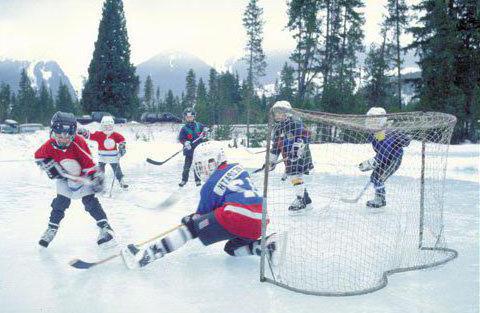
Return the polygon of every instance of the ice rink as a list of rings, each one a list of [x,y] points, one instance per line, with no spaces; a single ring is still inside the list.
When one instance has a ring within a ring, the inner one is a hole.
[[[118,248],[107,251],[102,250],[96,246],[97,228],[92,218],[84,210],[80,201],[73,201],[55,239],[47,249],[41,249],[37,242],[47,225],[51,202],[55,195],[54,184],[33,163],[33,153],[48,137],[47,130],[32,134],[9,135],[0,134],[0,278],[0,312],[19,312],[146,312],[254,312],[258,313],[303,312],[463,312],[479,312],[479,164],[480,160],[479,145],[451,146],[448,164],[445,197],[445,236],[448,246],[458,251],[458,258],[442,266],[426,270],[402,273],[391,276],[387,287],[371,294],[359,296],[334,298],[303,295],[259,281],[259,257],[232,258],[223,252],[223,244],[204,247],[197,241],[190,242],[183,248],[141,270],[131,271],[126,269],[120,258],[88,270],[76,270],[67,263],[74,258],[93,261],[117,252]],[[180,201],[170,208],[160,209],[154,207],[177,189],[184,158],[178,157],[164,165],[157,166],[146,163],[145,158],[163,159],[182,147],[175,142],[176,126],[150,127],[129,125],[119,130],[127,136],[127,154],[122,162],[125,178],[130,187],[128,191],[122,191],[116,183],[110,199],[107,194],[99,198],[122,244],[142,241],[178,224],[181,218],[196,209],[199,187],[195,187],[192,179],[182,192]],[[250,169],[261,167],[263,155],[252,155],[241,149],[229,149],[226,154],[234,161],[240,162]],[[391,182],[403,184],[412,178],[405,176]],[[110,189],[112,173],[108,168],[106,184]],[[366,210],[361,202],[355,210]],[[254,179],[261,184],[261,175]]]

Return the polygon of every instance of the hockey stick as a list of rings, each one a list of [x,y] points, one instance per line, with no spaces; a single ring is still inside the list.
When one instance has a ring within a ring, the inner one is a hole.
[[[88,262],[78,259],[74,259],[68,263],[73,267],[79,269],[88,269],[95,266],[105,263],[121,255],[121,253],[117,253],[101,260],[94,262]],[[169,229],[169,230],[165,231],[158,235],[149,239],[143,241],[134,245],[138,246],[141,246],[145,244],[153,241],[157,239],[161,238],[170,233],[184,225],[180,224],[176,226]]]
[[[180,153],[184,151],[184,148],[182,148],[182,149],[178,151],[165,160],[163,161],[156,161],[152,159],[148,158],[145,160],[149,163],[155,165],[162,165],[167,162],[171,159],[173,158]],[[202,132],[202,135],[198,137],[198,138],[193,141],[192,140],[192,144],[196,143],[199,140],[204,138],[205,137]]]
[[[371,182],[370,183],[370,179],[361,191],[357,196],[358,197],[352,198],[340,198],[341,201],[347,203],[357,203],[359,200],[364,194],[368,188]]]
[[[262,167],[255,170],[250,174],[255,174],[260,172],[264,170],[266,165],[267,164],[263,164]],[[285,161],[283,158],[279,160],[274,163],[274,165],[276,165]],[[270,169],[271,172],[274,169]]]
[[[266,152],[266,150],[265,150],[254,152],[247,148],[245,148],[246,151],[251,154],[261,154]]]
[[[114,183],[116,179],[117,170],[119,166],[119,158],[117,161],[117,166],[115,168],[113,175],[113,177],[110,190],[109,194],[109,198],[111,198],[114,185]]]

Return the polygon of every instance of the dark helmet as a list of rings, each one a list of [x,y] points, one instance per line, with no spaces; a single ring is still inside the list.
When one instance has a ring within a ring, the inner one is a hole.
[[[73,141],[76,134],[77,128],[77,124],[75,116],[71,113],[69,113],[58,111],[53,116],[51,120],[51,129],[50,136],[54,139],[57,146],[62,149],[67,148]],[[69,142],[65,141],[69,138]]]
[[[191,116],[195,117],[196,116],[196,112],[194,108],[189,107],[187,108],[183,111],[183,117],[186,118],[187,116]]]

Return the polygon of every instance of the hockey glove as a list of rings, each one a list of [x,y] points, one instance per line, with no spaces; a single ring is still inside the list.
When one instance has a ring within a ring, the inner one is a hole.
[[[186,151],[188,151],[192,149],[191,143],[190,141],[186,141],[184,144],[184,148],[182,148]]]
[[[46,158],[48,159],[44,159],[36,161],[36,164],[44,171],[45,171],[49,178],[52,179],[62,178],[61,172],[61,168],[58,164],[57,162],[50,158]]]
[[[127,143],[123,142],[121,143],[120,143],[118,147],[119,155],[121,157],[123,157],[126,153],[126,144]]]
[[[88,175],[89,180],[90,178],[92,190],[96,193],[103,191],[104,187],[104,173],[100,171],[97,171],[93,173]]]
[[[293,143],[291,151],[291,161],[293,162],[297,161],[303,157],[304,155],[306,146],[302,139],[299,139],[297,142]]]
[[[200,215],[196,213],[192,213],[192,214],[186,216],[181,219],[181,223],[186,226],[191,234],[192,238],[193,239],[198,237],[197,230],[196,232],[195,225],[195,220],[199,218],[201,216]]]
[[[372,158],[372,159],[367,160],[363,162],[358,165],[359,169],[363,172],[369,171],[374,169],[377,167],[377,163],[375,159],[376,158]]]
[[[88,139],[90,136],[90,134],[89,130],[88,130],[84,128],[79,128],[78,127],[77,134],[83,137]]]

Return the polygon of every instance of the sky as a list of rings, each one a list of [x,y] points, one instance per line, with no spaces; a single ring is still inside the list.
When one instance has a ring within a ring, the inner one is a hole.
[[[131,49],[131,57],[134,64],[141,63],[161,52],[170,51],[186,51],[197,56],[212,66],[219,67],[223,66],[226,60],[243,56],[246,38],[242,23],[242,14],[249,0],[123,0]],[[56,60],[70,78],[76,90],[80,87],[82,79],[87,73],[98,31],[98,27],[102,12],[103,0],[0,0],[0,59],[5,58],[20,60]],[[285,0],[259,0],[259,4],[264,10],[264,50],[293,50],[294,42],[290,34],[285,28],[287,21],[287,8]],[[364,28],[366,43],[380,41],[379,28],[386,0],[366,0]]]

